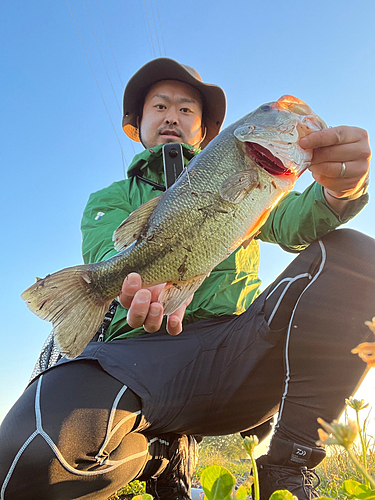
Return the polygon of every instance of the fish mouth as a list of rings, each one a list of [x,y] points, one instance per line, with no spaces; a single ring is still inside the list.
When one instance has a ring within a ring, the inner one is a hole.
[[[293,175],[293,172],[283,164],[281,160],[273,155],[269,150],[262,146],[257,143],[251,142],[246,142],[246,151],[249,156],[256,162],[256,164],[265,170],[270,174],[274,176],[289,175]]]

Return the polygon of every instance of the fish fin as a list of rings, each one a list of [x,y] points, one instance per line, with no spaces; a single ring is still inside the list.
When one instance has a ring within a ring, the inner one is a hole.
[[[173,282],[168,282],[164,288],[159,298],[159,302],[163,305],[165,315],[170,315],[175,311],[198,289],[205,279],[210,273],[205,274],[197,276],[190,280]]]
[[[54,328],[56,340],[63,354],[70,359],[79,355],[94,336],[102,322],[112,300],[100,298],[91,285],[91,275],[88,264],[64,269],[39,280],[22,293],[21,297],[26,303],[29,309],[41,319],[51,322]]]
[[[219,188],[219,192],[221,197],[226,201],[233,203],[238,203],[242,202],[245,197],[255,188],[259,185],[259,177],[257,169],[248,169],[237,173],[231,176],[223,182]]]
[[[251,241],[261,232],[260,230],[268,218],[271,211],[272,207],[268,207],[270,208],[265,209],[263,213],[254,221],[248,229],[245,235],[244,235],[238,240],[233,243],[231,247],[229,247],[229,251],[232,252],[238,248],[241,244],[245,249]]]
[[[114,232],[112,239],[114,242],[114,246],[117,251],[122,251],[135,241],[139,236],[146,223],[155,209],[164,193],[162,193],[143,204],[129,215],[118,227]]]
[[[245,250],[247,247],[255,237],[256,237],[261,233],[260,229],[258,229],[244,241],[243,240],[242,246]],[[267,216],[268,218],[268,213]]]

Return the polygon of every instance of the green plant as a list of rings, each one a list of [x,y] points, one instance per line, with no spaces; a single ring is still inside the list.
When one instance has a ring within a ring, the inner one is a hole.
[[[243,446],[243,440],[239,434],[222,436],[205,437],[199,447],[199,459],[193,479],[193,485],[196,486],[200,485],[200,478],[204,469],[212,465],[217,465],[229,469],[236,478],[238,486],[247,482],[250,473],[249,458]]]
[[[375,480],[372,478],[367,469],[367,461],[365,466],[362,464],[353,450],[353,444],[359,432],[359,428],[357,423],[351,420],[346,424],[341,423],[334,421],[330,424],[321,419],[317,420],[324,429],[319,429],[319,439],[318,444],[323,445],[337,445],[343,447],[348,455],[356,470],[362,475],[365,480],[366,484],[362,485],[357,481],[352,480],[344,481],[342,488],[345,494],[347,493],[346,486],[350,484],[348,487],[348,491],[353,491],[353,485],[361,486],[361,491],[371,492],[372,496],[375,497]],[[367,454],[367,450],[365,446],[364,450],[364,454]],[[361,496],[360,498],[369,498],[366,496]],[[358,498],[352,496],[349,498]]]
[[[356,420],[361,444],[362,452],[362,461],[364,469],[367,470],[367,459],[368,445],[366,437],[366,433],[367,417],[364,421],[363,426],[363,430],[360,424],[359,413],[361,410],[366,408],[370,405],[365,403],[364,399],[358,400],[352,397],[346,400],[346,404],[356,411]],[[366,477],[366,485],[369,486],[370,484]]]
[[[246,500],[247,496],[247,488],[242,485],[235,492],[234,490],[236,479],[226,468],[215,465],[206,467],[201,476],[201,484],[205,494],[205,498],[208,500],[230,500],[234,499],[241,500]]]
[[[253,500],[259,500],[260,496],[259,489],[259,483],[257,467],[254,455],[255,448],[259,443],[257,436],[244,437],[244,446],[250,457],[251,461],[252,470],[253,476]]]
[[[140,498],[144,498],[145,490],[145,483],[140,481],[135,480],[135,481],[129,483],[123,487],[114,494],[109,497],[108,500],[129,500],[135,497]],[[143,499],[146,500],[152,500],[150,499]]]

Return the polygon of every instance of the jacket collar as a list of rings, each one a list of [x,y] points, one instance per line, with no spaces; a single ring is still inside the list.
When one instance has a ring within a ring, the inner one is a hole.
[[[136,155],[129,166],[127,172],[127,177],[137,176],[137,175],[148,179],[156,183],[163,182],[164,184],[164,171],[162,157],[162,151],[163,145],[159,145],[153,148],[147,149]],[[182,143],[182,147],[185,165],[197,154],[202,150],[199,149]]]

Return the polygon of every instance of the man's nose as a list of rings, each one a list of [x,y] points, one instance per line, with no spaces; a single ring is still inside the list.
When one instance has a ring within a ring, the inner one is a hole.
[[[165,122],[168,125],[177,125],[177,121],[173,119],[166,119]]]
[[[168,125],[173,125],[177,126],[178,124],[178,117],[176,111],[172,108],[171,107],[168,111],[168,112],[165,117],[165,123]]]

